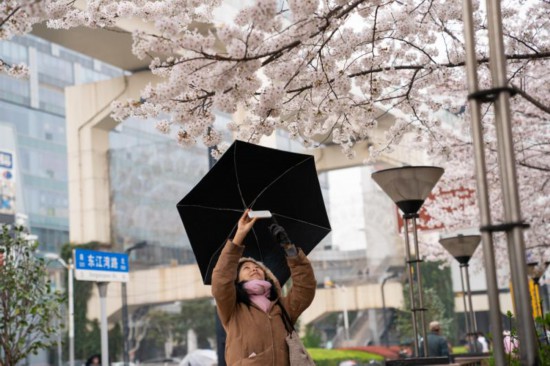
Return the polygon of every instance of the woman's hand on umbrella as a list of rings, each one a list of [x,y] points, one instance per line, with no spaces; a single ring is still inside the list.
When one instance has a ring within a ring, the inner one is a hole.
[[[250,209],[246,209],[238,222],[237,231],[233,240],[233,244],[234,243],[238,245],[242,245],[246,236],[251,229],[258,218],[251,218],[247,215]]]

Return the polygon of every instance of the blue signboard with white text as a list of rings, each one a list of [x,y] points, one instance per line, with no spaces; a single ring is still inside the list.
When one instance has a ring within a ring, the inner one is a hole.
[[[76,280],[103,282],[127,282],[129,277],[129,268],[128,255],[124,253],[118,253],[97,251],[81,249],[75,249],[73,252],[75,268],[75,276]]]

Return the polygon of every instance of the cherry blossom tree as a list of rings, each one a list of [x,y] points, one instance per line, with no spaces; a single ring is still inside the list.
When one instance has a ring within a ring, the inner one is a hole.
[[[26,34],[32,30],[32,25],[45,19],[44,17],[42,4],[39,0],[24,2],[13,0],[0,1],[0,41],[12,38],[13,36]],[[23,64],[12,65],[6,62],[0,58],[0,73],[4,73],[16,77],[22,77],[27,76],[28,72],[27,66]]]
[[[461,3],[441,0],[285,0],[259,0],[246,2],[232,21],[219,24],[213,20],[215,11],[225,6],[221,0],[174,0],[144,1],[91,0],[76,8],[74,1],[35,1],[24,7],[21,1],[9,0],[0,6],[1,39],[27,32],[33,23],[47,19],[48,27],[68,29],[77,26],[112,28],[120,18],[137,17],[154,26],[154,33],[137,30],[133,32],[133,52],[137,57],[151,59],[150,68],[162,81],[144,88],[140,99],[116,103],[113,116],[120,120],[133,116],[159,119],[157,126],[160,131],[175,135],[180,145],[187,146],[201,142],[220,155],[226,147],[221,142],[221,133],[213,127],[214,110],[232,114],[240,108],[247,112],[244,120],[226,124],[242,140],[254,142],[280,128],[307,147],[315,147],[329,140],[340,145],[345,154],[353,155],[352,147],[357,141],[369,139],[378,119],[388,112],[398,117],[386,135],[386,142],[373,148],[373,156],[400,143],[404,136],[413,136],[414,148],[427,149],[434,162],[448,168],[439,189],[446,191],[474,189],[472,146],[469,130],[469,111],[466,102],[465,52]],[[509,84],[516,92],[512,105],[518,176],[525,218],[531,225],[526,241],[528,246],[544,244],[550,223],[549,201],[550,137],[548,94],[550,82],[550,3],[546,0],[503,0],[502,18]],[[431,204],[430,215],[448,228],[478,226],[477,211],[473,194],[460,211],[455,197]],[[473,0],[479,81],[482,87],[490,87],[490,80],[486,12],[482,3]],[[489,180],[494,188],[499,186],[492,108],[485,104],[484,125],[487,136]],[[495,222],[501,220],[502,206],[495,188],[492,210]],[[440,113],[452,113],[454,118],[443,121]]]

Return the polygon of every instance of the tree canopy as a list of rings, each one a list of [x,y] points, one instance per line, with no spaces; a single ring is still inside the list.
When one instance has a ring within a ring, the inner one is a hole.
[[[29,356],[56,343],[54,336],[59,330],[54,320],[60,318],[60,306],[64,298],[62,294],[52,289],[44,260],[35,256],[38,244],[29,242],[22,228],[12,228],[7,225],[2,225],[0,236],[0,245],[2,249],[0,256],[0,364],[7,366],[14,366]]]
[[[447,229],[479,226],[475,194],[465,198],[456,192],[475,189],[465,70],[465,49],[461,3],[441,0],[416,0],[404,2],[396,0],[261,0],[244,2],[231,20],[215,18],[228,8],[222,0],[97,1],[9,0],[0,4],[0,39],[8,39],[14,35],[28,33],[34,23],[45,22],[50,28],[67,29],[79,26],[114,29],[117,21],[126,18],[138,18],[149,24],[155,31],[133,30],[133,52],[137,57],[149,59],[151,70],[161,81],[144,89],[139,100],[116,102],[112,116],[120,121],[129,117],[156,118],[159,131],[173,135],[182,146],[203,142],[218,156],[225,150],[220,131],[213,125],[216,111],[232,114],[240,108],[247,113],[243,121],[231,122],[225,126],[243,140],[255,142],[279,128],[307,147],[315,147],[327,141],[339,144],[346,155],[353,155],[352,147],[358,141],[371,139],[380,118],[389,113],[396,117],[383,142],[372,147],[372,157],[399,144],[427,151],[433,162],[446,168],[446,174],[437,188],[440,192],[455,192],[433,202],[429,209],[435,225],[444,223]],[[517,93],[511,102],[518,180],[524,219],[532,225],[525,237],[529,248],[544,243],[550,224],[548,208],[550,204],[550,131],[548,98],[550,46],[550,5],[547,0],[503,0],[501,6],[508,84]],[[483,127],[485,131],[489,181],[493,189],[491,210],[495,223],[503,220],[496,152],[497,147],[491,105],[484,105]],[[478,76],[482,88],[491,86],[485,4],[473,0]],[[1,64],[2,71],[15,75],[25,74],[25,66]],[[441,248],[427,242],[429,255],[442,256]]]

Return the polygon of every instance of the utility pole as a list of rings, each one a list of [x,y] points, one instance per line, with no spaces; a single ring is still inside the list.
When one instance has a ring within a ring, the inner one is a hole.
[[[123,337],[123,358],[124,366],[129,366],[129,347],[130,349],[129,340],[129,321],[128,317],[127,296],[127,286],[125,282],[122,282],[121,285],[122,307]],[[147,245],[147,241],[140,241],[134,245],[124,251],[128,256],[128,261],[130,253],[134,250],[141,249]]]

